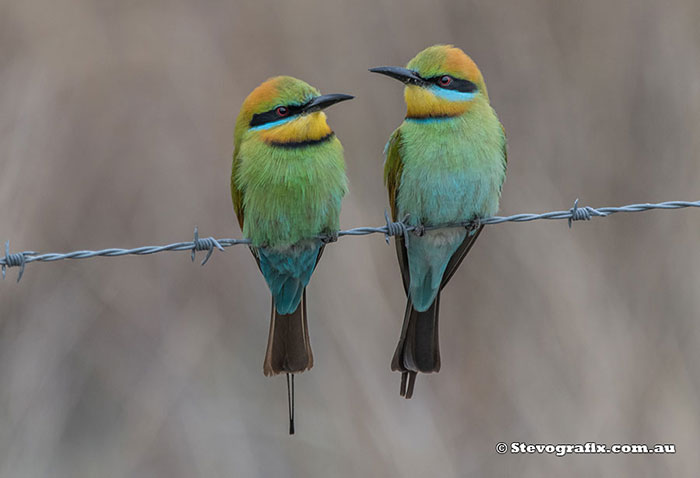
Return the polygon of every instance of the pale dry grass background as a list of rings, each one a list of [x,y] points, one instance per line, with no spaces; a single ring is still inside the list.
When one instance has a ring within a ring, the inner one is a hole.
[[[29,266],[19,286],[13,269],[0,287],[0,477],[515,476],[695,476],[700,466],[700,214],[688,210],[627,215],[566,227],[565,221],[490,226],[443,296],[441,332],[444,368],[439,375],[420,377],[413,401],[399,400],[397,375],[388,370],[405,304],[393,251],[380,236],[346,239],[328,249],[310,286],[311,333],[317,366],[297,379],[298,436],[287,437],[285,379],[265,379],[261,371],[268,324],[269,295],[252,259],[242,246],[217,255],[204,269],[192,264],[187,253]],[[386,201],[381,178],[383,144],[404,113],[400,85],[365,71],[374,65],[403,64],[423,47],[440,41],[460,45],[475,58],[486,76],[492,101],[508,131],[510,160],[501,211],[506,214],[569,208],[575,197],[592,206],[700,198],[700,4],[695,1],[438,1],[152,2],[118,1],[9,2],[0,3],[0,237],[17,249],[52,251],[152,244],[188,239],[195,224],[206,235],[238,237],[228,191],[233,123],[242,99],[262,80],[277,73],[299,76],[327,92],[355,93],[357,100],[329,110],[330,122],[345,145],[351,192],[343,205],[342,226],[380,225]],[[499,456],[493,449],[497,441],[677,443],[676,456]]]

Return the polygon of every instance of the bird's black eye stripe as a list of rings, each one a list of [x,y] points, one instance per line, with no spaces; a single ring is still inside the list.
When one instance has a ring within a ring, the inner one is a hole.
[[[477,91],[477,86],[472,82],[468,80],[451,77],[452,81],[448,86],[442,85],[440,81],[445,75],[441,75],[425,79],[426,82],[436,85],[441,88],[449,90],[454,90],[467,93],[471,93]]]
[[[274,108],[266,112],[254,114],[249,125],[251,127],[259,126],[296,115],[302,112],[305,105],[279,105]],[[285,116],[281,117],[277,111],[280,106],[287,108],[288,112]]]

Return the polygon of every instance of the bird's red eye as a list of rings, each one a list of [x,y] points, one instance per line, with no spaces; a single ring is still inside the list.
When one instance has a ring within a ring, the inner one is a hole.
[[[453,81],[451,77],[447,75],[440,77],[439,82],[440,86],[449,86],[452,82]]]
[[[282,117],[284,117],[288,115],[289,113],[289,111],[287,107],[281,106],[276,108],[276,112],[277,116]]]

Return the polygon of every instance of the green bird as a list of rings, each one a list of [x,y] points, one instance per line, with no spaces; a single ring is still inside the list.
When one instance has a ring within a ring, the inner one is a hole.
[[[288,389],[290,412],[290,434],[293,434],[293,374],[310,369],[314,363],[309,338],[305,290],[326,243],[318,236],[332,237],[338,231],[341,201],[348,189],[342,145],[329,126],[323,109],[354,97],[342,94],[321,95],[317,89],[298,79],[286,75],[268,79],[249,94],[242,106],[235,125],[231,187],[232,199],[237,219],[245,237],[251,240],[251,250],[272,294],[272,307],[268,340],[263,369],[266,376],[286,373],[288,386],[292,378],[291,396]]]
[[[417,373],[439,372],[440,366],[438,323],[440,293],[465,257],[483,228],[479,220],[497,213],[507,162],[505,132],[490,103],[483,76],[472,59],[461,50],[450,45],[436,45],[423,50],[408,63],[407,67],[378,67],[369,70],[397,79],[405,84],[406,119],[393,133],[385,149],[386,158],[384,176],[394,221],[407,217],[408,224],[416,227],[420,234],[412,234],[407,242],[400,236],[395,242],[404,288],[408,298],[401,335],[391,364],[392,370],[402,373],[400,394],[411,399]],[[470,227],[430,228],[456,223],[470,223]]]

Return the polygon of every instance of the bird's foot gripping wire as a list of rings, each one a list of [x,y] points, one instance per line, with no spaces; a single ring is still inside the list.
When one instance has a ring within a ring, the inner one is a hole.
[[[466,226],[467,231],[470,236],[474,234],[480,229],[482,225],[481,218],[477,217],[476,217],[470,221]]]
[[[423,237],[424,236],[426,231],[426,227],[421,223],[421,224],[416,225],[413,230],[414,234],[419,237]]]
[[[323,234],[320,238],[321,242],[325,245],[339,241],[338,240],[338,231],[333,231]]]
[[[400,394],[404,398],[408,399],[412,398],[413,393],[414,389],[417,372],[413,371],[403,371],[401,375]]]

